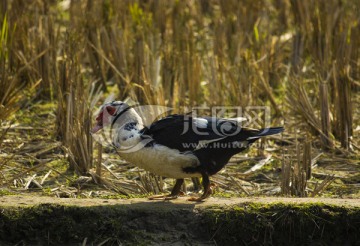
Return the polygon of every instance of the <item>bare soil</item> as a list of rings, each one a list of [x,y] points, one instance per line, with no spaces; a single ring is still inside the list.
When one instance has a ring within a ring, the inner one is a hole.
[[[345,199],[323,198],[300,198],[278,197],[263,197],[241,198],[225,198],[211,197],[203,202],[195,202],[187,201],[188,197],[179,197],[178,199],[165,201],[157,200],[150,200],[146,198],[120,199],[104,199],[94,198],[88,199],[66,198],[62,198],[39,196],[14,195],[10,196],[6,196],[0,197],[0,207],[16,206],[33,206],[41,204],[49,204],[68,205],[84,207],[93,206],[118,205],[148,206],[157,206],[160,208],[164,206],[171,206],[172,209],[188,207],[193,209],[210,207],[213,206],[229,206],[238,205],[246,203],[262,203],[266,204],[273,203],[297,204],[314,203],[322,203],[330,205],[360,207],[360,199]]]

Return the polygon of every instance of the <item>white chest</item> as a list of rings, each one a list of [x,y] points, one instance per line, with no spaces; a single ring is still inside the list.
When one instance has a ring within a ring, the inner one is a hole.
[[[123,153],[119,153],[124,159],[135,165],[153,173],[158,175],[167,177],[172,178],[179,178],[198,177],[202,176],[198,173],[185,173],[182,168],[189,167],[195,167],[199,165],[198,159],[194,155],[190,154],[183,154],[176,150],[173,150],[167,147],[160,145],[155,144],[154,146],[148,147],[144,147],[134,152]]]
[[[124,131],[120,129],[115,136],[113,140],[118,150],[118,152],[122,158],[134,165],[142,168],[155,174],[171,178],[178,178],[199,177],[202,175],[198,173],[185,173],[182,168],[191,167],[195,167],[199,165],[199,162],[196,156],[192,154],[187,154],[181,153],[177,150],[171,149],[165,146],[157,144],[150,147],[144,147],[152,139],[142,139],[137,128],[129,131]]]

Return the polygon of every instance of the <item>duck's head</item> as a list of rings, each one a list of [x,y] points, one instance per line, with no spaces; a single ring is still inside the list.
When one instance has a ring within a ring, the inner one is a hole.
[[[102,129],[108,127],[113,127],[116,125],[118,127],[130,122],[134,122],[142,125],[142,121],[140,117],[134,109],[126,103],[119,101],[111,101],[113,102],[106,103],[102,105],[98,114],[97,114],[95,126],[92,128],[91,133],[96,133]]]

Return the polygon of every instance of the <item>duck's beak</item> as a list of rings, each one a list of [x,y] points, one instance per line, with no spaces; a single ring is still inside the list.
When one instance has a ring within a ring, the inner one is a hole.
[[[101,130],[103,127],[103,125],[99,122],[92,128],[91,133],[94,134]]]

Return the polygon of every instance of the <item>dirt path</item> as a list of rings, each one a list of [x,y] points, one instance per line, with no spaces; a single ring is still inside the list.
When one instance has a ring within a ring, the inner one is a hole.
[[[236,198],[216,198],[212,197],[203,202],[188,202],[186,197],[181,197],[175,200],[167,201],[155,200],[157,201],[152,201],[145,198],[125,199],[99,199],[95,198],[91,199],[61,198],[19,195],[13,195],[11,196],[6,196],[0,197],[0,206],[31,206],[41,204],[57,204],[62,205],[85,206],[94,206],[117,205],[127,205],[131,204],[136,205],[142,204],[145,206],[158,206],[172,204],[172,208],[176,205],[180,205],[180,207],[191,207],[192,209],[208,207],[209,206],[225,206],[238,205],[251,202],[262,203],[293,203],[297,204],[302,203],[321,203],[339,206],[345,206],[360,207],[360,199],[344,199],[322,198],[295,198],[273,197]]]

